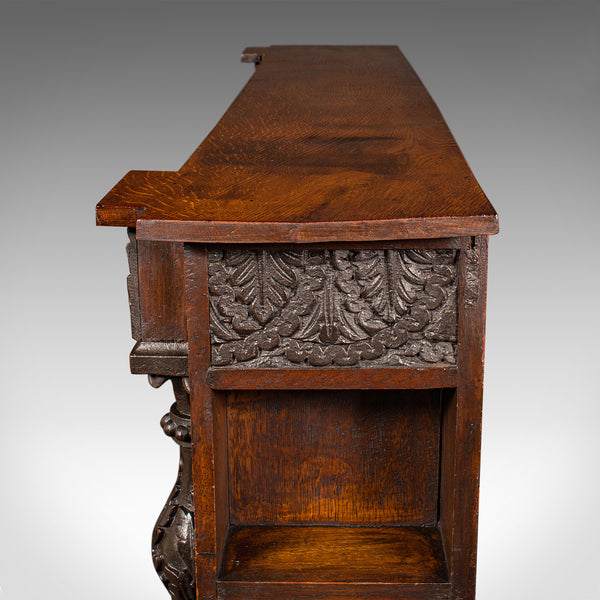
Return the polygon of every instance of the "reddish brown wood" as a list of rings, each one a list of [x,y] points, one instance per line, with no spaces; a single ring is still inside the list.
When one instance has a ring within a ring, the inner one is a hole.
[[[216,523],[217,499],[215,491],[214,412],[212,390],[205,384],[206,374],[210,359],[208,325],[208,277],[206,248],[199,246],[185,247],[185,270],[189,364],[191,396],[192,449],[194,489],[196,558],[196,577],[199,600],[211,600],[216,597],[215,582],[217,555],[217,527]]]
[[[146,341],[182,341],[187,339],[187,334],[185,320],[185,290],[183,244],[177,243],[138,241],[137,245],[138,255],[139,283],[141,313],[142,339]]]
[[[452,545],[454,522],[455,464],[455,456],[457,448],[456,431],[456,415],[457,411],[456,394],[456,387],[442,391],[442,417],[441,440],[440,472],[439,507],[439,517],[440,531],[448,562],[452,556]]]
[[[245,50],[242,59],[257,65],[254,75],[211,134],[178,172],[129,172],[97,206],[97,223],[131,227],[128,255],[131,271],[128,284],[135,347],[131,354],[132,372],[150,373],[155,384],[174,376],[183,386],[189,373],[192,480],[184,468],[174,498],[191,498],[193,482],[196,590],[177,541],[183,539],[170,504],[159,521],[154,557],[173,597],[200,600],[368,599],[373,600],[474,600],[480,450],[487,253],[487,235],[497,232],[497,217],[471,173],[431,97],[396,47],[277,46]],[[162,421],[166,432],[184,439],[188,427],[177,409]],[[189,559],[190,535],[183,549]]]
[[[139,239],[243,243],[357,241],[442,237],[497,233],[497,215],[474,178],[433,100],[396,46],[275,46],[263,49],[251,49],[247,57],[263,56],[253,76],[209,136],[178,172],[130,171],[97,206],[98,224],[137,226]]]
[[[441,411],[440,390],[414,391],[329,392],[313,390],[305,392],[242,392],[228,395],[230,487],[230,518],[232,523],[288,523],[395,524],[427,525],[437,523],[439,470],[439,437]]]
[[[453,367],[436,367],[419,369],[405,368],[330,368],[310,369],[309,374],[302,369],[257,369],[213,368],[208,371],[207,384],[214,389],[232,390],[255,389],[277,389],[281,390],[320,389],[342,390],[364,389],[421,389],[455,387],[457,379],[457,370]]]
[[[196,571],[197,577],[196,596],[197,600],[214,600],[217,596],[216,586],[217,562],[214,554],[206,553],[196,553]]]
[[[292,243],[270,243],[265,247],[271,250],[292,250],[301,248],[303,250],[340,250],[344,249],[363,250],[392,249],[460,249],[460,238],[430,238],[428,239],[402,239],[388,240],[384,242],[378,241],[349,242],[339,242],[333,241],[326,243],[321,242],[317,243],[308,242],[300,247],[296,244]],[[226,250],[240,249],[239,244],[219,243],[219,248]]]
[[[349,600],[353,599],[368,600],[448,600],[452,598],[450,585],[446,583],[436,584],[402,584],[354,583],[342,584],[314,583],[273,583],[233,582],[217,582],[219,600],[279,600],[292,598],[296,600]]]
[[[457,236],[487,234],[494,234],[498,232],[497,218],[486,214],[479,217],[430,217],[426,219],[408,218],[341,221],[336,223],[330,222],[301,223],[284,221],[280,222],[240,221],[234,223],[227,221],[210,221],[218,216],[201,214],[202,220],[192,220],[138,219],[137,239],[152,240],[217,243],[225,238],[230,243],[301,243],[340,241],[348,242],[378,240],[433,238],[438,235],[447,236]],[[430,192],[418,189],[415,193],[435,196],[442,191]],[[339,206],[339,211],[344,213],[344,207]],[[366,211],[364,217],[368,214],[374,214],[370,211]]]
[[[396,584],[400,592],[405,584],[447,584],[448,580],[446,565],[437,527],[353,527],[331,526],[251,526],[233,529],[228,542],[222,568],[218,578],[222,589],[226,591],[228,582],[264,583],[261,589],[268,589],[269,584],[278,583],[347,584],[346,593],[357,597],[357,590],[350,585],[359,583]],[[326,586],[315,597],[328,598]]]
[[[488,237],[463,238],[460,266],[459,305],[461,309],[459,320],[459,376],[456,392],[448,396],[445,403],[442,445],[442,475],[440,495],[440,525],[446,554],[449,564],[453,589],[460,600],[473,600],[475,595],[476,561],[481,434],[485,329],[485,316]]]
[[[216,500],[215,513],[216,548],[217,568],[219,567],[230,522],[229,474],[228,451],[228,406],[226,393],[213,392],[214,434],[215,468],[215,496]]]

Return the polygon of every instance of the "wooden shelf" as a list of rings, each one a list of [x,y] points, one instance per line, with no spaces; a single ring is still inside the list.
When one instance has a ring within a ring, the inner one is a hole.
[[[475,600],[478,499],[482,404],[488,236],[498,231],[497,215],[473,175],[432,98],[396,46],[319,46],[248,48],[243,58],[257,65],[252,77],[204,142],[178,171],[129,171],[97,205],[97,224],[128,227],[129,297],[133,338],[137,341],[130,358],[132,373],[148,373],[154,387],[171,378],[176,402],[160,423],[181,449],[177,482],[155,527],[152,552],[159,574],[174,599],[230,600]]]
[[[415,368],[402,367],[382,368],[365,367],[361,368],[321,368],[271,369],[210,368],[207,374],[207,385],[213,389],[229,390],[272,389],[286,390],[313,389],[329,390],[360,389],[432,389],[457,387],[457,369],[453,366],[447,367]],[[306,375],[310,370],[310,376]]]
[[[360,597],[372,599],[395,598],[436,599],[451,598],[447,567],[437,526],[405,526],[351,527],[345,526],[301,525],[297,526],[248,526],[232,528],[226,546],[218,581],[219,598],[233,599],[306,598],[345,598],[357,594],[357,585],[361,586]]]

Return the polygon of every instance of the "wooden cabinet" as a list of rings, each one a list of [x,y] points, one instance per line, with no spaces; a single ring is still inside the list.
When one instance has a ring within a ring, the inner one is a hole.
[[[158,573],[174,599],[461,599],[474,599],[488,236],[497,232],[497,215],[479,187],[438,110],[412,68],[395,46],[277,46],[246,49],[241,58],[256,65],[255,73],[212,132],[178,172],[130,171],[97,206],[97,224],[128,227],[129,291],[133,333],[132,372],[148,374],[154,387],[171,378],[177,401],[160,423],[182,448],[178,480],[153,533],[153,557]]]

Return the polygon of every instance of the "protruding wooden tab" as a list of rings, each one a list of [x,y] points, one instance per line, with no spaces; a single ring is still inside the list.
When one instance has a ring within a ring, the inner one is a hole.
[[[264,48],[252,47],[247,47],[241,54],[241,63],[250,63],[259,64],[262,60],[264,52]]]

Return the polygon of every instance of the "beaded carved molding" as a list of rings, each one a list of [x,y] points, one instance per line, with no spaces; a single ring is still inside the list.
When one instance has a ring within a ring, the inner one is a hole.
[[[424,249],[354,250],[294,250],[227,249],[209,251],[209,272],[211,365],[247,368],[270,368],[345,366],[419,366],[450,365],[455,363],[457,335],[457,251]]]

